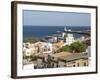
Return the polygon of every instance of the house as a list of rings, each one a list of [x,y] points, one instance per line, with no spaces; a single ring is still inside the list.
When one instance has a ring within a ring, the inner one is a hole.
[[[30,56],[34,54],[35,53],[34,50],[35,52],[34,44],[32,44],[28,42],[26,43],[24,43],[23,46],[23,52],[24,56]]]
[[[34,46],[38,48],[37,55],[39,52],[39,54],[43,53],[41,54],[45,53],[52,54],[52,44],[51,43],[43,42],[38,42],[33,45],[36,45]]]
[[[69,54],[62,56],[60,56],[61,54],[56,55],[55,57],[59,58],[58,59],[58,66],[61,67],[77,67],[88,66],[89,64],[89,56],[87,54],[77,53],[71,54],[73,53],[69,53]],[[63,55],[64,54],[62,54],[62,55]]]
[[[52,55],[44,54],[39,55],[37,59],[37,68],[50,68],[65,67],[79,67],[88,66],[89,64],[89,56],[87,54],[75,53],[75,54],[68,52],[60,52],[62,53],[57,53]]]
[[[46,53],[51,54],[52,52],[52,44],[51,43],[41,42],[37,42],[35,43],[24,43],[23,46],[23,54],[26,56],[30,56],[34,54],[39,55],[37,54]]]
[[[91,56],[91,48],[92,47],[88,46],[85,52],[86,52],[89,57]]]
[[[70,29],[67,30],[65,27],[63,34],[62,32],[62,34],[63,40],[64,38],[65,45],[69,45],[73,43],[74,41],[74,37],[72,33],[68,33],[72,30]],[[67,31],[68,31],[68,32],[67,33]]]

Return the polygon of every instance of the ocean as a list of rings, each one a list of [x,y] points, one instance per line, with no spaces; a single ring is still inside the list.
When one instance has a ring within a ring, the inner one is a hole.
[[[62,27],[58,26],[23,26],[23,36],[24,40],[26,38],[38,37],[36,38],[42,38],[47,36],[51,36],[55,34],[58,34],[58,30],[59,31],[63,32],[65,27],[65,26],[60,26]],[[71,27],[66,26],[66,30],[67,29],[71,29],[73,31],[83,31],[90,30],[90,27],[88,26],[77,26],[79,27],[75,26],[69,26]],[[75,38],[77,38],[83,35],[81,34],[77,34],[75,33],[73,34]]]

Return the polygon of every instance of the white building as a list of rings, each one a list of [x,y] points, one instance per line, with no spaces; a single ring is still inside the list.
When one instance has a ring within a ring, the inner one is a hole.
[[[72,44],[74,41],[74,39],[73,34],[68,33],[66,39],[65,44],[68,45]]]
[[[45,53],[52,54],[53,50],[53,47],[51,43],[41,42],[37,42],[33,44],[31,43],[24,43],[23,46],[23,52],[24,56],[30,56],[34,54],[37,55]]]
[[[74,38],[73,34],[69,33],[67,33],[63,32],[62,35],[62,36],[64,39],[65,45],[69,45],[73,43],[75,41]],[[71,31],[71,29],[68,29],[68,30],[65,28],[64,27],[64,31]]]
[[[89,57],[91,56],[91,47],[89,45],[86,50],[86,54],[87,52]]]
[[[35,53],[35,49],[34,44],[30,44],[28,41],[28,43],[24,43],[23,46],[23,52],[24,56],[30,56]]]
[[[43,53],[52,54],[53,50],[52,44],[50,43],[43,42],[42,46],[40,47],[42,51],[41,53]]]

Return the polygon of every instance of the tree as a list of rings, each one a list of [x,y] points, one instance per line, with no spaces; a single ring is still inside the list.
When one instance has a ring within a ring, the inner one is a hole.
[[[71,50],[70,51],[70,47],[71,46],[67,45],[65,46],[64,46],[57,51],[58,53],[61,52],[65,51],[70,52]]]
[[[31,61],[36,61],[37,60],[37,56],[35,56],[34,54],[30,56]]]
[[[67,45],[62,47],[62,51],[70,51],[70,46]]]
[[[87,45],[82,42],[75,42],[70,45],[71,52],[84,52],[86,50],[87,46]]]

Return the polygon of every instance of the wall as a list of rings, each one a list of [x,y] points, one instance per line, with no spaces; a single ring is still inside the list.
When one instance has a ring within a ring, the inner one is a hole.
[[[11,59],[10,61],[11,57],[11,47],[10,49],[11,45],[11,10],[10,12],[11,8],[10,9],[11,5],[11,0],[0,0],[0,80],[15,80],[10,78]],[[41,78],[36,78],[33,80],[55,80],[57,79],[58,80],[100,80],[100,70],[99,68],[99,72],[98,74],[84,75],[67,76],[56,77],[52,77],[48,78],[49,77]],[[100,5],[99,2],[100,4],[100,1],[98,0],[29,0],[31,1],[35,1],[39,2],[37,1],[48,2],[61,3],[74,4],[78,4],[82,5],[80,4],[86,5]],[[99,40],[98,44],[100,44],[100,37],[97,39],[99,39],[98,42]],[[29,79],[27,80],[32,80],[34,79],[31,78]],[[98,67],[100,67],[100,64],[98,64]],[[100,57],[100,54],[97,56]],[[98,16],[99,18],[100,20],[100,16]],[[98,27],[99,31],[100,29],[99,27]],[[97,33],[100,34],[100,32]],[[100,49],[99,51],[98,54],[100,51]],[[23,78],[22,80],[24,80]],[[99,12],[100,14],[100,11]],[[99,26],[100,24],[98,25]],[[100,62],[100,59],[99,60]]]

